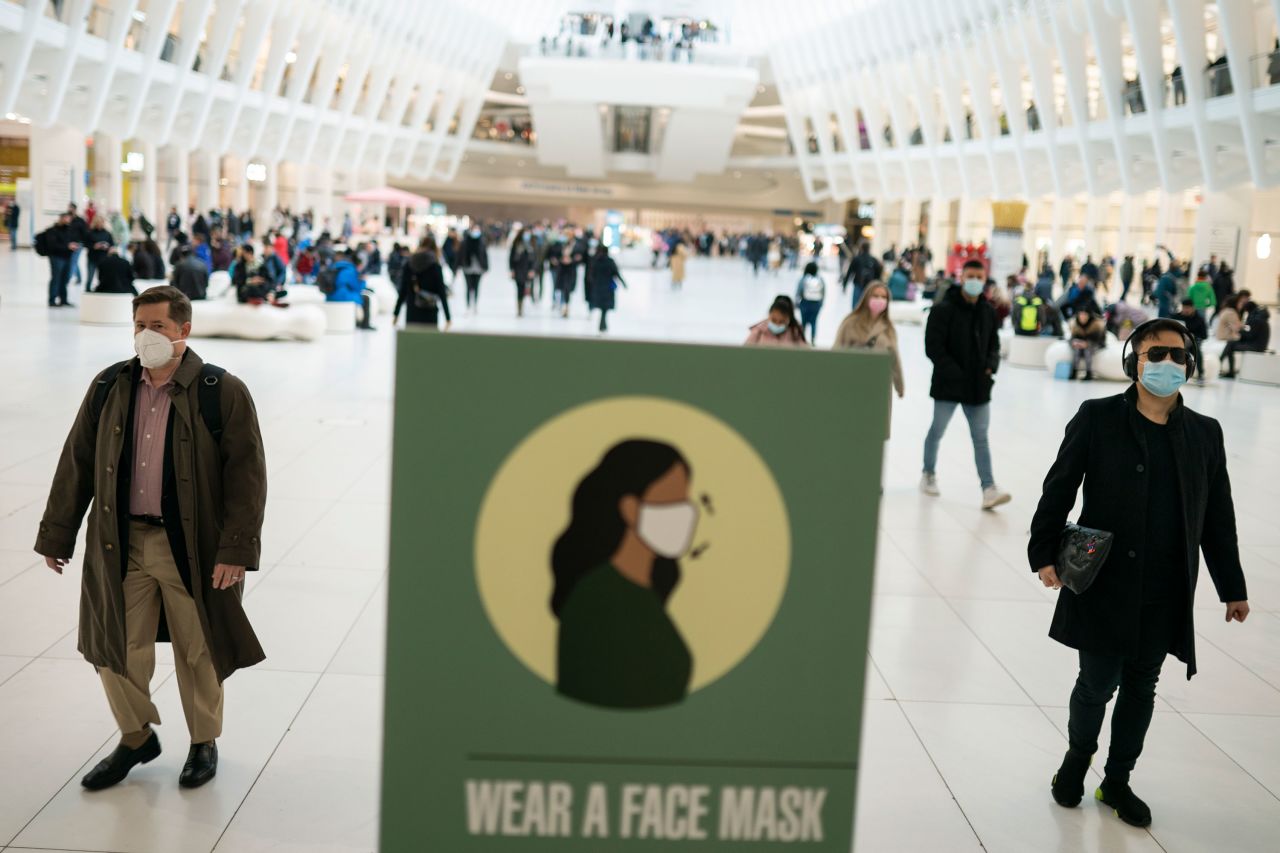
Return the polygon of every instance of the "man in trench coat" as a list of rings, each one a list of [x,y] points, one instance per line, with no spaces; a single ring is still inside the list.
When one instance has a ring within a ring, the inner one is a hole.
[[[85,397],[63,449],[34,548],[59,575],[72,555],[83,516],[89,511],[82,580],[78,649],[97,669],[122,736],[119,747],[85,776],[81,785],[94,791],[120,783],[134,766],[157,758],[161,745],[151,726],[161,723],[150,694],[156,640],[173,642],[176,675],[192,746],[178,783],[197,788],[215,776],[223,712],[223,681],[237,669],[261,662],[265,656],[241,606],[243,572],[257,568],[266,494],[266,467],[255,407],[241,380],[204,362],[185,344],[191,328],[191,303],[179,289],[163,285],[149,289],[133,300],[137,357],[98,374]]]

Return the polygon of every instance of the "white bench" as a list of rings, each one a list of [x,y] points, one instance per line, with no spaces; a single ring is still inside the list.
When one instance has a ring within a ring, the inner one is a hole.
[[[221,299],[231,290],[231,278],[229,272],[225,270],[214,271],[210,274],[206,292],[206,298],[210,300]]]
[[[889,305],[889,312],[890,320],[896,325],[904,324],[911,325],[924,325],[932,303],[921,299],[916,300],[899,300],[891,301]]]
[[[239,304],[233,300],[221,299],[217,300],[197,300],[192,303],[193,312],[191,336],[200,338],[221,337],[263,341],[276,340],[314,341],[324,334],[326,322],[325,313],[313,306],[278,307],[265,304],[259,305]]]
[[[1125,376],[1121,355],[1124,344],[1109,335],[1107,346],[1093,355],[1093,372],[1095,379],[1122,382],[1130,382],[1129,376]],[[1051,375],[1055,373],[1059,363],[1071,364],[1073,352],[1069,341],[1050,339],[1053,343],[1045,350],[1044,365]],[[1211,382],[1218,379],[1220,372],[1219,358],[1222,345],[1210,341],[1205,343],[1201,355],[1205,369],[1204,373],[1206,382]]]
[[[1274,385],[1280,385],[1280,353],[1270,352],[1265,353],[1255,352],[1237,352],[1236,357],[1239,361],[1237,377],[1239,381],[1261,384]]]
[[[95,325],[130,326],[133,322],[132,301],[134,297],[129,293],[99,293],[90,291],[82,294],[80,302],[79,319],[80,324]]]
[[[354,332],[356,326],[357,306],[352,302],[324,302],[319,305],[325,319],[325,332],[339,334],[348,334]]]
[[[371,304],[372,309],[375,314],[392,314],[400,293],[387,275],[368,275],[365,279],[365,288],[372,291]]]
[[[1028,336],[1012,334],[1009,341],[1009,363],[1013,366],[1034,369],[1043,369],[1046,364],[1045,353],[1059,339],[1043,336]]]

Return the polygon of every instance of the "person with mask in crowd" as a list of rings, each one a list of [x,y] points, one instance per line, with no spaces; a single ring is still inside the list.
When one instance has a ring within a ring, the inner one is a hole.
[[[871,254],[868,242],[864,241],[860,244],[857,254],[851,259],[842,281],[842,290],[847,293],[852,285],[853,290],[852,297],[852,303],[855,307],[861,303],[864,289],[870,282],[879,280],[884,265]]]
[[[357,256],[353,249],[349,248],[340,255],[333,265],[334,275],[334,290],[326,295],[326,302],[352,302],[358,307],[357,328],[370,331],[375,330],[371,324],[372,312],[372,304],[370,296],[366,291],[365,282],[360,276],[357,267]]]
[[[166,251],[171,248],[181,230],[182,219],[175,205],[171,206],[170,210],[166,217],[165,223],[166,229]]]
[[[626,283],[621,274],[615,261],[609,254],[608,247],[600,243],[596,248],[590,264],[589,286],[591,290],[590,297],[590,306],[600,311],[599,333],[608,331],[607,318],[608,312],[616,308],[615,294],[618,286],[627,287]]]
[[[65,212],[59,215],[55,223],[36,237],[35,246],[37,253],[48,258],[50,267],[50,279],[48,291],[48,307],[75,307],[68,301],[68,287],[71,274],[71,265],[74,252],[80,245],[74,238],[74,233],[71,227],[71,214]]]
[[[461,251],[461,243],[458,231],[454,228],[449,228],[441,248],[441,256],[444,268],[448,269],[451,284],[456,278]]]
[[[191,301],[203,300],[206,298],[210,274],[204,263],[196,257],[190,246],[180,246],[178,262],[173,264],[171,272],[173,286],[182,292]]]
[[[1122,286],[1122,292],[1120,297],[1120,301],[1126,301],[1135,275],[1134,260],[1133,255],[1125,255],[1120,270],[1120,275]]]
[[[1204,366],[1204,360],[1201,356],[1201,349],[1204,342],[1208,337],[1208,327],[1204,317],[1197,309],[1194,301],[1190,298],[1183,300],[1176,319],[1183,324],[1196,344],[1195,356],[1196,356],[1197,373],[1196,384],[1203,385],[1205,381]]]
[[[1186,298],[1191,300],[1197,313],[1205,320],[1209,317],[1209,311],[1216,308],[1217,302],[1211,276],[1207,267],[1202,267],[1198,272],[1196,280],[1189,289]]]
[[[1079,379],[1079,371],[1082,364],[1085,370],[1083,378],[1087,382],[1094,380],[1093,363],[1095,353],[1105,347],[1107,330],[1103,318],[1088,308],[1082,308],[1075,315],[1071,324],[1071,334],[1070,343],[1072,350],[1071,380]]]
[[[237,256],[230,269],[231,283],[240,304],[258,304],[269,299],[273,289],[271,283],[263,273],[252,243],[247,242],[240,245],[237,250]]]
[[[1269,313],[1267,308],[1252,301],[1250,291],[1244,290],[1236,295],[1235,307],[1243,321],[1239,328],[1239,339],[1228,342],[1222,353],[1222,359],[1227,365],[1227,371],[1221,374],[1222,378],[1233,379],[1237,376],[1235,357],[1237,352],[1266,352],[1270,342]]]
[[[95,263],[98,279],[98,283],[93,292],[137,295],[137,291],[134,285],[135,278],[133,269],[129,262],[120,257],[114,245],[107,249]]]
[[[871,350],[888,352],[892,360],[891,382],[894,391],[900,399],[905,395],[904,377],[900,359],[896,330],[888,312],[890,293],[882,282],[874,281],[864,287],[862,300],[852,313],[845,318],[838,330],[834,350]]]
[[[766,319],[750,327],[745,346],[762,346],[807,347],[804,331],[797,319],[794,301],[786,295],[779,295],[772,303]]]
[[[9,235],[11,250],[16,251],[18,247],[18,236],[20,221],[20,206],[16,200],[11,200],[6,207],[4,221],[4,225]]]
[[[517,317],[524,317],[524,301],[530,294],[536,261],[535,248],[532,243],[532,234],[522,226],[516,234],[509,251],[508,266],[516,291]]]
[[[386,263],[388,277],[398,288],[405,263],[408,259],[410,255],[407,247],[395,241]]]
[[[1232,344],[1239,341],[1243,333],[1244,322],[1241,316],[1241,294],[1231,294],[1224,302],[1216,320],[1215,335],[1216,339],[1225,343],[1221,358],[1224,368],[1220,374],[1220,378],[1229,379],[1234,377],[1234,358],[1229,358],[1234,352]]]
[[[1147,313],[1140,307],[1124,301],[1114,303],[1108,307],[1104,314],[1108,331],[1116,336],[1119,341],[1126,341],[1133,329],[1150,319]]]
[[[487,247],[479,222],[473,222],[462,241],[458,262],[466,280],[466,307],[473,312],[478,311],[478,297],[481,278],[489,269],[489,261]]]
[[[799,308],[803,329],[807,332],[809,343],[816,346],[816,323],[825,300],[826,285],[820,274],[817,262],[811,261],[806,264],[803,275],[797,287],[795,300]]]
[[[1046,303],[1039,297],[1029,281],[1023,281],[1021,289],[1014,297],[1012,306],[1013,330],[1015,335],[1033,337],[1040,336],[1045,327]]]
[[[930,394],[934,401],[933,420],[925,440],[921,492],[932,497],[940,496],[935,473],[939,446],[956,408],[962,408],[967,419],[982,491],[982,509],[991,510],[1010,501],[1010,495],[997,487],[993,474],[989,440],[990,404],[994,375],[1001,363],[995,311],[984,296],[986,285],[985,267],[981,261],[972,258],[963,265],[961,287],[951,288],[943,302],[934,306],[929,313],[925,335],[926,354],[934,366]]]
[[[549,261],[552,270],[555,298],[562,318],[567,318],[569,314],[571,297],[577,285],[577,266],[574,253],[574,238],[571,232],[559,237],[555,243]]]
[[[59,576],[73,556],[83,517],[89,513],[81,573],[82,591],[78,650],[97,671],[122,738],[118,746],[83,777],[80,785],[92,792],[122,782],[134,766],[158,758],[162,749],[154,727],[161,722],[151,694],[158,626],[164,625],[174,649],[173,660],[191,745],[177,784],[187,789],[202,786],[215,777],[218,765],[217,740],[223,732],[224,683],[235,671],[266,659],[241,604],[245,573],[258,567],[267,482],[264,448],[252,397],[240,378],[203,360],[187,346],[192,316],[190,301],[174,287],[158,285],[133,298],[135,358],[100,371],[76,417],[58,463],[34,549]]]
[[[1078,651],[1079,670],[1069,703],[1068,750],[1051,782],[1052,798],[1067,809],[1079,805],[1108,704],[1119,689],[1112,715],[1109,753],[1095,797],[1131,825],[1144,827],[1152,823],[1151,811],[1129,785],[1153,715],[1156,686],[1166,655],[1172,654],[1186,664],[1188,679],[1196,673],[1194,602],[1201,552],[1228,621],[1244,622],[1249,612],[1222,430],[1219,422],[1188,409],[1178,391],[1194,371],[1194,342],[1177,320],[1157,319],[1136,328],[1125,346],[1124,372],[1134,383],[1121,395],[1085,401],[1067,426],[1060,450],[1044,481],[1042,496],[1032,521],[1028,550],[1029,564],[1045,587],[1059,591],[1049,637]],[[1110,548],[1089,587],[1075,590],[1064,586],[1059,566],[1065,527],[1083,484],[1083,503],[1078,526],[1110,534]]]
[[[97,267],[106,256],[108,251],[114,244],[114,240],[107,226],[106,220],[100,213],[96,213],[87,234],[87,269],[85,281],[85,288],[87,292],[93,290],[93,283]]]
[[[443,269],[438,259],[438,248],[434,237],[429,233],[421,241],[417,251],[406,260],[399,276],[399,295],[393,314],[393,324],[398,321],[401,309],[405,309],[407,326],[420,326],[434,330],[439,328],[439,315],[442,310],[445,318],[445,331],[451,327],[451,316],[448,300],[448,289],[444,281]]]
[[[147,239],[138,244],[133,253],[133,265],[136,278],[143,280],[160,281],[166,279],[166,268],[158,246],[153,240]]]
[[[287,268],[285,263],[276,252],[273,242],[269,239],[263,241],[262,259],[260,267],[260,273],[266,281],[272,293],[280,291],[285,287],[287,279]]]
[[[673,246],[670,251],[668,263],[670,271],[672,288],[676,290],[682,290],[685,278],[687,261],[690,251],[684,240],[679,240]]]
[[[71,260],[71,275],[78,284],[82,284],[83,280],[80,270],[80,257],[89,244],[90,234],[90,228],[88,223],[78,212],[76,203],[70,203],[67,212],[70,218],[68,225],[71,231],[72,241],[76,244],[77,248],[73,250]]]

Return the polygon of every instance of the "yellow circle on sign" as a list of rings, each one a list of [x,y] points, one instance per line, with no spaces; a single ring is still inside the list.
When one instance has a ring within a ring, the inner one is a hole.
[[[572,496],[579,483],[614,445],[634,438],[668,443],[678,449],[692,467],[689,494],[701,510],[691,555],[681,558],[681,579],[668,600],[667,611],[693,654],[690,693],[711,683],[738,665],[764,636],[777,611],[786,588],[791,553],[790,530],[785,502],[770,469],[751,445],[735,430],[710,414],[685,403],[654,397],[617,397],[586,404],[559,415],[536,429],[514,449],[496,474],[482,503],[476,532],[475,559],[478,589],[488,618],[510,652],[542,680],[555,685],[558,625],[550,605],[554,579],[551,564],[552,547],[570,522]]]

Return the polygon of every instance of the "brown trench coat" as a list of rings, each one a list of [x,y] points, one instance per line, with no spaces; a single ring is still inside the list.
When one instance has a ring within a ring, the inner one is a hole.
[[[177,515],[167,530],[175,560],[193,596],[219,681],[266,658],[241,605],[242,583],[225,590],[213,590],[212,577],[216,563],[257,568],[266,495],[265,457],[254,404],[244,382],[228,373],[221,377],[219,395],[223,429],[221,442],[216,444],[200,414],[197,387],[203,361],[189,348],[169,390],[174,403],[166,443],[166,516]],[[82,579],[78,648],[89,663],[126,675],[127,651],[122,585],[129,553],[127,492],[130,466],[133,400],[142,370],[136,358],[121,370],[105,399],[95,435],[90,406],[99,373],[86,395],[62,451],[34,550],[43,555],[70,558],[84,514],[89,511]],[[166,639],[163,619],[160,640]]]

